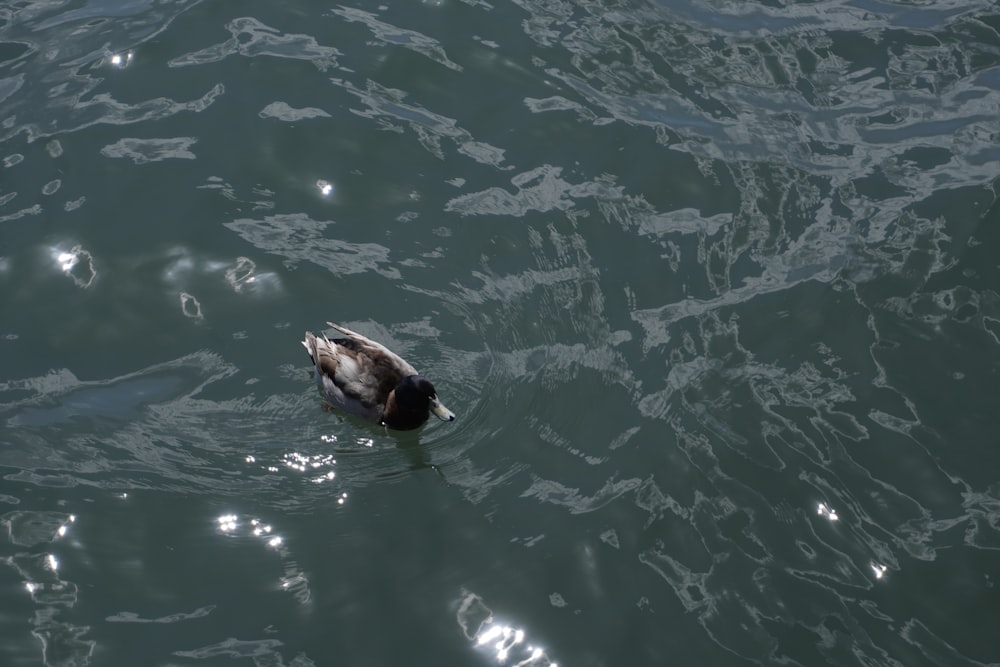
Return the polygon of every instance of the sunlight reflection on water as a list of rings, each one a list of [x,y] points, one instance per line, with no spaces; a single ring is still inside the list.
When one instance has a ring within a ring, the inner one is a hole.
[[[487,607],[482,598],[474,593],[466,592],[459,604],[457,615],[457,621],[465,636],[479,649],[485,652],[496,664],[514,667],[558,667],[557,663],[549,658],[544,649],[529,639],[529,633],[523,628],[496,620],[491,609]]]
[[[52,247],[49,251],[59,269],[72,280],[78,287],[85,288],[90,287],[97,275],[92,254],[78,244],[67,250]]]
[[[123,69],[132,63],[134,52],[130,50],[129,51],[116,53],[107,52],[105,55],[108,63],[113,67],[119,69]]]

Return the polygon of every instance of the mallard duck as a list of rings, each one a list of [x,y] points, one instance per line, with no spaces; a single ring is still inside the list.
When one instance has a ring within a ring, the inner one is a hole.
[[[407,430],[418,428],[426,422],[430,412],[443,421],[453,421],[456,417],[438,398],[433,384],[421,375],[406,361],[383,345],[340,325],[328,322],[329,326],[348,337],[330,340],[324,335],[320,337],[306,331],[303,344],[314,364],[317,383],[328,404],[392,429]]]

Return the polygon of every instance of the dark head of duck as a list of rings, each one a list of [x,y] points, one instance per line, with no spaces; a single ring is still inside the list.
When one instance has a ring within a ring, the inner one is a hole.
[[[422,376],[413,375],[404,378],[389,395],[381,422],[383,426],[400,430],[416,429],[426,421],[430,412],[443,421],[454,421],[455,415],[441,403],[431,382]]]

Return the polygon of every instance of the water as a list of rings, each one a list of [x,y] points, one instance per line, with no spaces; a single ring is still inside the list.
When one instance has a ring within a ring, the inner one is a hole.
[[[0,482],[0,665],[497,665],[974,665],[1000,662],[996,550],[1000,545],[1000,457],[995,446],[1000,271],[996,260],[1000,150],[1000,14],[992,2],[446,2],[332,5],[313,3],[8,3],[0,7]],[[459,420],[397,435],[322,410],[299,340],[331,319],[389,344],[429,377]]]

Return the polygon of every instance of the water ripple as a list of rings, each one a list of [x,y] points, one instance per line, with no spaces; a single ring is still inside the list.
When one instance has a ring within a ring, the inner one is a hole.
[[[377,19],[375,14],[357,8],[347,7],[342,5],[338,8],[329,11],[334,15],[339,16],[349,22],[360,22],[367,26],[379,42],[391,45],[400,46],[425,56],[453,70],[461,72],[463,68],[447,57],[444,50],[436,40],[418,32],[391,25]]]
[[[400,8],[296,5],[239,17],[212,3],[96,5],[32,4],[0,10],[0,137],[2,157],[0,278],[8,320],[0,340],[10,371],[0,384],[0,419],[6,427],[3,565],[28,594],[10,601],[33,634],[11,651],[86,663],[107,635],[80,620],[95,548],[74,545],[79,524],[61,502],[140,498],[211,505],[195,541],[202,564],[272,558],[263,589],[316,619],[286,627],[187,635],[167,648],[175,659],[311,665],[297,633],[334,607],[374,628],[389,617],[370,583],[388,581],[457,640],[461,657],[512,665],[568,663],[968,664],[992,660],[992,557],[1000,543],[992,354],[1000,343],[1000,297],[996,296],[999,28],[991,1],[626,3],[615,0],[518,0],[509,8],[475,0]],[[322,410],[297,333],[323,319],[316,309],[334,308],[411,359],[435,384],[459,420],[397,435]],[[185,570],[142,550],[169,543],[145,537],[150,510],[131,508],[140,553],[108,578],[135,582],[142,607],[123,602],[97,619],[126,630],[227,624],[225,605],[182,599],[166,606],[140,590],[164,571],[186,581]],[[352,584],[351,539],[372,577]]]
[[[398,278],[400,274],[390,261],[390,252],[387,247],[374,243],[354,243],[324,236],[323,232],[332,222],[315,220],[303,214],[272,215],[261,219],[238,219],[225,223],[226,227],[232,230],[260,250],[277,254],[292,260],[311,262],[328,269],[335,274],[347,274],[372,271],[390,279]]]
[[[192,145],[198,141],[195,137],[179,137],[175,138],[153,139],[124,138],[101,149],[101,154],[111,158],[129,158],[136,164],[142,164],[170,159],[195,159],[196,155],[189,150]]]
[[[406,96],[404,91],[388,88],[372,80],[367,81],[363,89],[346,79],[334,78],[331,82],[359,99],[367,108],[353,111],[356,115],[377,121],[384,129],[402,131],[396,123],[401,122],[410,128],[423,148],[439,159],[445,158],[440,141],[447,140],[456,143],[458,152],[471,158],[480,163],[500,168],[505,160],[504,150],[474,139],[471,133],[459,125],[456,120],[405,100]]]
[[[242,17],[229,22],[226,27],[233,37],[226,41],[173,59],[167,64],[171,67],[181,67],[203,65],[217,62],[233,55],[248,57],[267,56],[305,60],[312,63],[322,72],[337,66],[337,57],[342,55],[335,47],[321,46],[313,36],[299,34],[284,34],[279,30],[271,27],[252,17]]]

